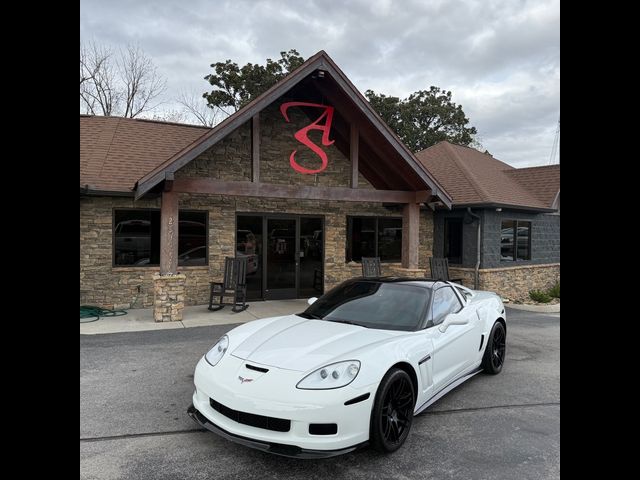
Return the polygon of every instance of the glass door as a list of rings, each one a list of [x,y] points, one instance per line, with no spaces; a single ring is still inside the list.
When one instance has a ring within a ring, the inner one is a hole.
[[[266,251],[265,285],[264,296],[265,300],[276,299],[297,298],[297,276],[299,252],[297,239],[299,235],[298,219],[294,217],[266,217],[266,234],[264,238],[264,251]]]

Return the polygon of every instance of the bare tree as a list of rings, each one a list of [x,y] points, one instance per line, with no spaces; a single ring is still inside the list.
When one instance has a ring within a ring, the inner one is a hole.
[[[188,92],[184,91],[180,92],[177,102],[184,107],[183,109],[186,114],[198,123],[204,126],[212,127],[219,123],[224,118],[230,115],[229,113],[219,107],[209,107],[206,100],[203,96],[196,93],[196,92],[192,90]]]
[[[166,81],[158,74],[157,69],[150,58],[146,56],[139,46],[128,45],[125,51],[120,51],[120,57],[117,63],[120,75],[124,88],[123,94],[124,108],[124,118],[134,118],[145,111],[152,110],[157,106],[150,103],[166,90]]]
[[[92,43],[80,46],[80,99],[81,109],[90,114],[100,114],[105,116],[118,115],[131,118],[152,110],[157,106],[152,103],[166,89],[166,82],[159,74],[151,59],[145,55],[139,46],[128,45],[124,51],[121,50],[118,58],[114,60],[113,51],[109,48]]]
[[[80,45],[80,91],[81,109],[83,105],[86,112],[92,114],[98,113],[107,116],[112,115],[117,108],[120,98],[117,85],[117,78],[111,60],[113,54],[111,50],[91,42],[88,46]]]

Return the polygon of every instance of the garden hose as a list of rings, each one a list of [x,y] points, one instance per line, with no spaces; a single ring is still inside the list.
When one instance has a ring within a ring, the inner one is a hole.
[[[122,316],[127,314],[127,309],[119,309],[115,310],[102,308],[97,306],[85,305],[80,305],[80,323],[87,323],[97,321],[101,317],[107,317]],[[137,301],[139,295],[136,295],[135,299],[131,303],[129,309],[133,307]]]

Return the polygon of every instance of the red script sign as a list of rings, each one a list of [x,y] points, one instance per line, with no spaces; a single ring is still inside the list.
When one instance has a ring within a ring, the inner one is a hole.
[[[322,145],[327,146],[333,144],[335,140],[329,140],[329,134],[331,127],[334,111],[334,107],[325,105],[305,102],[287,102],[280,105],[280,111],[287,122],[290,121],[286,113],[288,108],[295,106],[304,106],[322,108],[324,111],[315,121],[303,128],[297,131],[294,136],[298,141],[309,148],[320,157],[322,164],[319,168],[314,170],[303,167],[296,162],[295,157],[297,149],[292,152],[290,156],[290,165],[296,171],[302,174],[314,174],[319,173],[326,169],[328,163],[328,159],[324,150],[319,146],[313,143],[308,137],[309,130],[322,130]],[[323,125],[319,123],[326,117],[326,121]]]

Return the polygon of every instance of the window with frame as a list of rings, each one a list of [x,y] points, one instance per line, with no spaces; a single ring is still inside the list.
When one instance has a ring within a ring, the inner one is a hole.
[[[450,264],[462,264],[462,237],[463,233],[462,218],[445,218],[444,223],[444,257],[447,258]]]
[[[160,209],[115,209],[114,213],[113,230],[113,266],[158,266],[160,262]],[[180,210],[179,214],[178,233],[178,266],[185,266],[208,265],[207,247],[207,222],[208,216],[206,211],[198,211]]]
[[[347,217],[347,242],[346,261],[361,261],[362,257],[379,257],[382,262],[400,262],[402,247],[402,218],[388,217]]]
[[[532,223],[529,221],[508,220],[502,221],[501,228],[501,261],[531,260],[531,227]]]
[[[430,316],[432,325],[438,325],[443,322],[446,316],[452,313],[457,313],[462,309],[462,305],[452,288],[447,286],[448,287],[442,287],[435,291]]]

